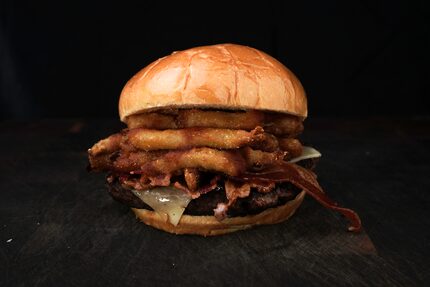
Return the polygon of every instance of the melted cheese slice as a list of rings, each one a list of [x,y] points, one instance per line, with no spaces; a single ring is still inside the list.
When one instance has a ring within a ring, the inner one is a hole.
[[[178,189],[171,187],[161,187],[148,190],[132,190],[132,192],[144,202],[152,208],[156,212],[162,216],[167,214],[170,223],[176,226],[178,224],[181,217],[185,209],[191,200],[191,196],[184,192]]]
[[[313,158],[317,158],[322,156],[320,152],[315,149],[311,147],[305,146],[303,146],[303,151],[301,155],[297,157],[292,159],[288,162],[293,163],[303,160]]]

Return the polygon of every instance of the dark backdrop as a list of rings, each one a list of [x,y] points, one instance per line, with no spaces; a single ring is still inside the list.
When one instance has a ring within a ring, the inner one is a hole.
[[[419,1],[414,4],[398,1],[297,1],[245,1],[235,5],[233,1],[200,1],[195,4],[182,2],[154,1],[138,5],[120,1],[116,4],[103,1],[32,1],[28,3],[20,1],[2,1],[0,9],[0,59],[1,63],[0,100],[0,118],[86,117],[97,116],[116,117],[118,96],[124,83],[141,68],[158,58],[174,51],[200,45],[230,42],[253,46],[274,56],[294,71],[301,80],[308,94],[311,114],[328,116],[347,115],[361,116],[376,115],[428,115],[427,99],[429,76],[428,70],[429,36],[425,10]]]

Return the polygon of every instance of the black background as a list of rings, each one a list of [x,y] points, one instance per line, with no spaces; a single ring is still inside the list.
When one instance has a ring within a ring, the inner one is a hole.
[[[400,1],[355,1],[244,1],[236,4],[231,1],[188,2],[146,1],[140,5],[119,1],[115,4],[103,1],[28,1],[2,1],[0,9],[0,46],[1,76],[0,119],[50,118],[55,117],[117,117],[117,101],[122,87],[133,74],[156,59],[174,51],[201,45],[229,42],[253,46],[274,56],[295,72],[302,82],[308,94],[311,115],[332,116],[371,116],[375,115],[398,116],[427,115],[429,73],[428,68],[429,34],[424,6],[418,2],[414,4]]]

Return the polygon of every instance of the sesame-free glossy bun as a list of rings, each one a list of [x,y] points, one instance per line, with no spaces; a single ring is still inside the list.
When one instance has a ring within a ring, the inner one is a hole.
[[[247,229],[257,225],[263,225],[279,223],[286,220],[293,215],[302,202],[305,196],[305,191],[302,191],[292,200],[281,206],[267,209],[260,213],[241,217],[237,217],[227,218],[219,222],[214,216],[199,216],[183,215],[180,220],[177,226],[172,225],[169,221],[167,215],[163,216],[153,211],[141,209],[132,208],[137,218],[146,224],[158,229],[175,234],[192,234],[206,236],[212,236],[225,234],[240,230]]]
[[[121,121],[125,121],[126,117],[135,114],[166,108],[212,108],[236,110],[245,110],[250,109],[281,112],[299,116],[303,118],[307,117],[307,102],[305,92],[301,84],[295,75],[277,60],[261,51],[250,47],[232,44],[215,45],[199,47],[177,52],[157,60],[140,71],[128,81],[122,91],[119,102],[119,112]]]

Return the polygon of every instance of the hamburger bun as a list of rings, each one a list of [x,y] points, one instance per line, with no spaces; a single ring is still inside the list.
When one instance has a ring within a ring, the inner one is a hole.
[[[295,115],[304,119],[307,115],[307,101],[305,92],[300,82],[292,72],[277,60],[263,52],[250,47],[232,44],[217,45],[198,47],[173,53],[157,60],[140,71],[128,81],[122,91],[119,102],[119,113],[121,121],[125,122],[128,116],[164,108],[214,108],[232,110],[241,110],[252,109],[285,113]]]
[[[158,229],[175,234],[193,234],[207,236],[212,236],[225,234],[240,230],[247,229],[257,225],[263,225],[279,223],[284,221],[293,215],[302,202],[305,196],[305,191],[302,191],[292,200],[281,206],[267,209],[260,213],[241,217],[237,217],[227,218],[219,222],[214,216],[199,216],[183,215],[180,220],[177,226],[172,225],[169,221],[167,215],[163,216],[153,211],[141,209],[132,208],[137,218],[146,224]]]

